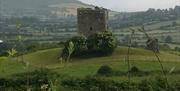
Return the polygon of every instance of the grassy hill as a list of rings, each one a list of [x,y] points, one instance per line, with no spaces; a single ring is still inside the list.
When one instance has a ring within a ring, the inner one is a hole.
[[[84,77],[88,75],[95,75],[99,67],[103,65],[108,65],[113,68],[113,70],[125,72],[127,71],[127,62],[126,64],[125,59],[127,52],[127,48],[121,47],[119,48],[117,48],[117,49],[112,56],[83,59],[71,59],[71,61],[70,62],[62,63],[61,62],[58,58],[60,54],[61,50],[61,48],[50,49],[46,50],[39,51],[25,55],[24,58],[30,65],[27,70],[27,66],[24,63],[16,61],[15,58],[7,60],[7,58],[0,58],[0,77],[7,77],[13,74],[20,73],[27,71],[33,71],[34,69],[38,69],[44,67],[52,70],[61,74],[78,77]],[[135,66],[144,71],[159,71],[162,69],[161,68],[153,53],[150,51],[142,49],[138,49],[134,48],[131,52],[130,60],[131,66]],[[174,54],[171,52],[161,52],[159,55],[161,59],[166,70],[172,70],[170,69],[174,67],[176,72],[180,70],[180,57],[178,53]],[[115,76],[113,79],[115,78],[122,79],[121,77],[119,78]],[[176,76],[180,76],[180,75],[174,75]],[[20,56],[19,59],[21,58]]]
[[[146,31],[149,35],[150,36],[158,39],[161,45],[167,44],[171,49],[174,49],[175,47],[179,47],[179,43],[180,43],[179,39],[180,33],[180,19],[176,19],[178,20],[166,21],[160,22],[147,25],[144,25]],[[148,39],[144,36],[145,35],[137,30],[143,26],[135,26],[133,27],[129,27],[120,29],[116,29],[113,31],[114,33],[119,39],[121,41],[126,38],[126,37],[130,35],[131,31],[130,28],[132,28],[136,30],[135,35],[133,41],[139,42],[138,43],[138,45],[144,45],[146,40]],[[170,36],[172,38],[172,42],[171,43],[167,43],[167,41],[165,41],[168,36]],[[178,23],[175,25],[173,25],[173,21],[174,22]]]
[[[78,14],[76,12],[77,10],[75,9],[82,7],[92,7],[92,6],[85,4],[77,0],[4,0],[2,6],[3,4],[3,9],[8,13],[10,13],[14,11],[15,10],[19,10],[15,13],[19,13],[20,10],[21,13],[25,12],[23,13],[32,12],[36,12],[37,15],[39,13],[37,12],[42,12],[46,11],[44,12],[49,13],[51,12],[51,13],[55,12],[59,14],[60,15],[66,14],[70,15],[74,15]]]
[[[59,3],[63,4],[64,3],[82,3],[77,0],[4,0],[3,2],[4,6],[8,8],[12,8],[17,9],[15,8],[22,9],[41,9],[47,7],[49,6],[47,5],[51,5]]]

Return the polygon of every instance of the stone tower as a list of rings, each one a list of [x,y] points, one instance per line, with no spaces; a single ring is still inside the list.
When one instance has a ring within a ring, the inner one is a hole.
[[[108,28],[108,11],[107,9],[95,7],[94,9],[88,8],[78,8],[77,12],[78,22],[78,33],[81,34],[82,34],[88,37],[89,36],[97,32],[106,31]]]

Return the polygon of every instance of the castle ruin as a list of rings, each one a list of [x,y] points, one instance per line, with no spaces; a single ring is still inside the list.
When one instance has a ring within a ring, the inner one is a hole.
[[[78,33],[81,34],[85,35],[87,37],[97,32],[106,31],[108,28],[108,10],[103,8],[95,7],[94,9],[88,8],[78,8],[77,11],[78,22],[77,20],[78,26]]]

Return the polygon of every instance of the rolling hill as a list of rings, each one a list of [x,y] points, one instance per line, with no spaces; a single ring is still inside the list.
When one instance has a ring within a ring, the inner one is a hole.
[[[61,52],[61,48],[50,49],[46,50],[39,51],[25,55],[24,58],[29,64],[29,70],[32,70],[42,68],[47,68],[57,72],[61,74],[65,74],[67,75],[80,77],[84,77],[88,75],[94,75],[100,66],[104,65],[108,65],[112,67],[114,70],[121,71],[126,71],[127,69],[127,65],[125,61],[124,60],[126,56],[127,52],[127,48],[121,47],[116,49],[112,56],[102,57],[98,57],[85,59],[81,59],[77,58],[73,59],[69,62],[65,62],[61,63],[61,62],[58,58]],[[141,69],[147,71],[157,71],[161,69],[159,64],[154,55],[151,51],[146,50],[142,49],[133,48],[130,54],[130,60],[131,66],[136,66]],[[1,76],[0,77],[9,76],[13,74],[19,73],[27,71],[26,67],[27,67],[24,63],[17,61],[15,61],[16,57],[15,59],[7,60],[7,58],[0,58],[1,67],[0,72]],[[169,51],[166,52],[162,51],[159,55],[161,60],[163,61],[163,64],[166,70],[170,70],[174,66],[176,71],[180,70],[180,57],[178,53],[168,52]],[[20,56],[19,59],[21,58]]]
[[[82,4],[82,3],[76,0],[4,0],[3,3],[4,7],[8,8],[12,8],[17,9],[15,8],[20,9],[39,9],[46,8],[50,5],[59,4],[64,4],[71,3]]]
[[[19,14],[20,13],[37,12],[34,14],[38,14],[38,12],[49,12],[53,14],[55,13],[61,15],[67,14],[70,15],[76,15],[76,9],[80,7],[93,7],[90,5],[88,5],[81,2],[77,0],[4,0],[2,3],[4,12],[7,14],[11,14],[16,12],[15,11],[18,11],[15,13]]]

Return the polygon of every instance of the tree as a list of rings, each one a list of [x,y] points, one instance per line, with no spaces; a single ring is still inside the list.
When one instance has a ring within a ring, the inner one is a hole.
[[[174,50],[176,51],[180,51],[180,48],[179,47],[175,47]]]
[[[107,31],[103,32],[100,32],[95,34],[88,37],[87,44],[88,49],[95,53],[95,52],[98,53],[102,54],[103,55],[108,55],[112,54],[112,53],[117,46],[117,41],[116,39],[111,32]]]
[[[63,59],[67,60],[71,57],[69,56],[76,56],[81,55],[82,52],[87,50],[87,48],[86,37],[82,36],[76,36],[74,37],[73,37],[70,39],[64,44],[65,48],[64,48],[62,53],[61,56]]]
[[[176,26],[177,24],[177,22],[175,20],[173,23],[172,21],[172,26]]]
[[[62,58],[66,60],[67,60],[71,57],[86,57],[103,56],[108,55],[112,54],[112,53],[117,46],[117,42],[116,39],[111,32],[105,31],[106,32],[102,32],[96,33],[92,35],[87,38],[83,36],[77,36],[72,38],[66,42],[64,46],[65,46],[61,55]],[[70,52],[69,49],[71,49],[70,46],[72,43],[73,45],[73,51]],[[68,54],[71,53],[71,55]]]
[[[165,42],[170,43],[172,43],[172,39],[173,40],[171,36],[167,36],[165,39]]]
[[[0,43],[0,56],[7,56],[7,51],[9,48],[7,44],[5,43]]]

